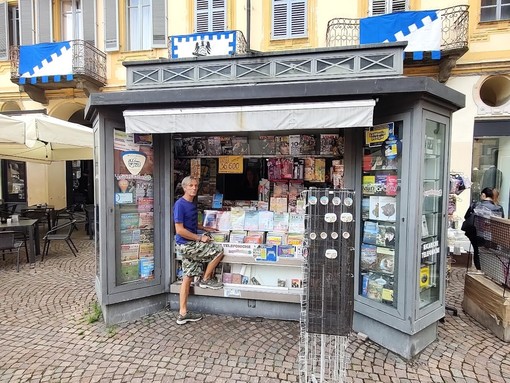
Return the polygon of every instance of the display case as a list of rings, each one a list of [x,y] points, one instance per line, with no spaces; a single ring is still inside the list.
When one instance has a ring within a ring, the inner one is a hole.
[[[412,355],[416,350],[433,341],[437,333],[437,321],[444,316],[444,290],[448,191],[447,152],[449,135],[449,119],[440,113],[419,109],[421,118],[417,117],[416,111],[387,117],[385,122],[363,130],[359,142],[363,149],[360,158],[361,167],[358,178],[360,194],[359,239],[357,249],[357,271],[354,327],[376,341],[381,341],[381,334],[386,334],[385,339],[393,339],[387,347],[403,355]]]

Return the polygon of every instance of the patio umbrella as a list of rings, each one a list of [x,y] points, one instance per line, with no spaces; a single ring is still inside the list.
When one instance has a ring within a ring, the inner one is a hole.
[[[56,161],[93,159],[93,130],[87,127],[41,114],[27,114],[8,116],[0,114],[0,158],[31,162],[48,163]]]

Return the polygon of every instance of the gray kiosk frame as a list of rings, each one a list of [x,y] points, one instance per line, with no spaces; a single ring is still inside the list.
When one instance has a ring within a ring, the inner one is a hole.
[[[430,78],[402,76],[402,62],[395,62],[396,71],[375,73],[369,79],[364,74],[355,79],[350,75],[330,75],[326,78],[312,75],[295,80],[274,78],[262,83],[251,81],[252,87],[240,86],[235,80],[181,85],[158,84],[151,89],[147,86],[138,89],[128,81],[128,91],[92,94],[85,114],[93,124],[95,139],[95,185],[98,225],[96,233],[96,290],[106,323],[116,323],[135,319],[162,309],[168,304],[174,309],[179,296],[170,288],[175,274],[172,247],[173,228],[170,215],[173,198],[171,167],[173,159],[171,134],[154,134],[154,278],[148,281],[137,281],[127,284],[117,284],[116,248],[119,240],[116,225],[113,179],[113,130],[126,130],[122,112],[127,110],[269,104],[291,102],[319,102],[376,99],[373,115],[374,123],[400,121],[402,146],[399,185],[402,196],[398,210],[398,257],[395,273],[398,292],[390,305],[368,299],[361,294],[360,251],[362,234],[361,199],[357,197],[354,314],[353,330],[365,333],[376,342],[406,358],[414,357],[437,337],[437,323],[445,314],[445,286],[446,236],[450,126],[452,113],[464,106],[464,96]],[[437,235],[439,252],[437,256],[437,288],[433,299],[423,306],[419,282],[423,240],[420,225],[424,211],[423,204],[426,152],[426,126],[431,120],[440,123],[444,132],[441,178],[434,186],[434,191],[444,190],[444,197],[438,196],[440,222]],[[299,320],[299,303],[281,302],[264,299],[241,299],[213,296],[191,295],[189,303],[192,309],[213,313]],[[403,44],[351,49],[319,50],[260,55],[255,57],[211,58],[184,60],[186,64],[215,64],[219,62],[242,60],[259,64],[266,59],[291,61],[300,55],[310,58],[349,52],[359,56],[375,51],[379,56],[388,50],[396,57],[402,57]],[[345,187],[356,190],[356,196],[362,196],[362,176],[364,128],[346,128],[345,133]],[[183,65],[183,61],[160,60],[126,63],[128,75],[155,68],[163,69],[177,65]]]

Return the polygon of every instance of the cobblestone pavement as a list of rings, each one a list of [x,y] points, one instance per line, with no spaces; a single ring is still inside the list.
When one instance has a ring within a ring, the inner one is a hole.
[[[76,259],[64,245],[55,245],[44,263],[39,263],[31,270],[23,260],[22,269],[17,273],[12,258],[0,259],[0,382],[269,382],[298,382],[297,363],[299,335],[299,323],[273,320],[251,321],[231,317],[208,315],[200,322],[179,326],[175,322],[175,312],[163,311],[137,321],[113,326],[105,326],[102,322],[88,323],[85,316],[95,299],[93,242],[87,239],[76,240],[80,253]],[[459,309],[459,317],[454,317],[448,314],[444,323],[439,324],[439,339],[413,360],[407,362],[369,340],[364,341],[352,335],[348,349],[351,358],[347,373],[346,382],[510,382],[510,345],[501,341],[461,311],[464,269],[454,269],[452,282],[448,289],[448,304]]]

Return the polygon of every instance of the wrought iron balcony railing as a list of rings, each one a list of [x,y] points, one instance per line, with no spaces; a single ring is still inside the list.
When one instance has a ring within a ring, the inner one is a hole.
[[[96,87],[100,87],[106,85],[106,54],[98,49],[89,42],[82,40],[72,40],[72,67],[73,75],[78,78],[79,82],[85,81]],[[11,80],[15,83],[19,83],[20,74],[19,73],[19,46],[10,46]]]
[[[468,5],[460,5],[439,10],[442,21],[442,30],[441,51],[442,55],[448,55],[450,52],[457,53],[457,51],[467,51],[468,45],[468,26],[469,20]],[[328,47],[340,47],[360,45],[359,31],[360,19],[335,18],[328,22],[326,37],[326,42]]]

